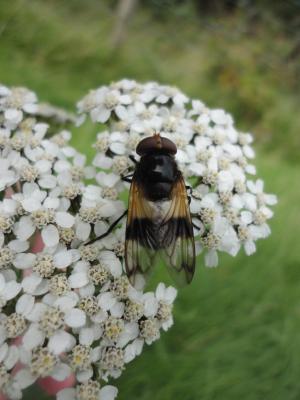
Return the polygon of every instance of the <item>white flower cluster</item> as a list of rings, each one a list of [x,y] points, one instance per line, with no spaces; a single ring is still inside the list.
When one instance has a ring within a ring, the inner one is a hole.
[[[134,165],[129,156],[133,156],[138,160],[135,150],[137,144],[143,138],[157,132],[173,141],[177,147],[176,159],[187,183],[193,188],[190,206],[194,223],[198,227],[195,232],[198,253],[204,250],[206,266],[216,266],[218,262],[218,252],[226,252],[234,257],[242,246],[248,256],[256,250],[255,240],[267,237],[271,232],[267,222],[274,214],[269,207],[277,202],[276,196],[263,193],[263,180],[255,180],[256,168],[251,162],[255,155],[251,146],[252,134],[240,132],[236,129],[231,115],[220,109],[209,109],[200,100],[191,100],[176,88],[160,85],[154,82],[143,84],[130,80],[123,80],[92,91],[77,104],[80,115],[79,123],[83,122],[87,113],[95,123],[105,124],[106,128],[98,134],[95,146],[98,153],[94,160],[94,166],[102,170],[95,176],[102,189],[103,195],[117,198],[123,186],[120,180],[121,175],[134,171]]]
[[[161,329],[166,330],[173,324],[172,307],[177,291],[160,283],[155,292],[143,293],[140,289],[132,287],[123,271],[124,234],[122,227],[94,244],[84,245],[94,237],[104,232],[115,217],[124,211],[124,203],[118,199],[117,181],[110,185],[112,174],[98,173],[97,178],[102,187],[86,183],[86,179],[92,179],[95,174],[94,168],[85,165],[85,157],[69,145],[70,132],[62,131],[50,137],[48,125],[39,121],[38,106],[36,95],[24,88],[8,88],[0,85],[0,327],[0,390],[11,399],[22,399],[22,390],[34,383],[38,378],[49,376],[63,382],[72,372],[76,377],[75,387],[61,390],[57,395],[58,400],[113,400],[117,394],[117,388],[101,384],[110,377],[117,378],[121,373],[125,365],[141,353],[144,343],[150,344],[159,338]]]

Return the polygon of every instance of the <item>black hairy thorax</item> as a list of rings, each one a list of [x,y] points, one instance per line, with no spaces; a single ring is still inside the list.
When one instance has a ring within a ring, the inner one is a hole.
[[[135,174],[138,183],[142,189],[146,199],[153,202],[162,202],[160,201],[170,200],[173,187],[174,184],[180,176],[180,173],[173,155],[155,152],[142,156],[136,167]]]

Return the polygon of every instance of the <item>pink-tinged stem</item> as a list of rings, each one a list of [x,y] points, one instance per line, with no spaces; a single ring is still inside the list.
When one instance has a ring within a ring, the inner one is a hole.
[[[59,391],[65,388],[68,388],[74,386],[75,382],[75,378],[73,374],[61,382],[57,381],[51,377],[42,378],[38,380],[38,384],[46,393],[50,395],[54,395]]]

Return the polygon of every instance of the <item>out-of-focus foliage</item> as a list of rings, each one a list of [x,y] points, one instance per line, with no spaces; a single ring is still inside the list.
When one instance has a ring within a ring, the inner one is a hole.
[[[277,1],[267,0],[189,0],[141,0],[141,3],[147,7],[153,12],[158,15],[161,13],[174,13],[178,12],[178,9],[196,9],[201,15],[202,13],[214,15],[218,13],[228,13],[236,11],[238,9],[242,9],[253,14],[264,11],[277,16],[277,17],[290,23],[292,19],[299,23],[300,1],[298,0]]]
[[[72,106],[74,98],[78,98],[88,89],[125,76],[141,80],[154,80],[177,85],[192,96],[200,97],[210,105],[226,108],[235,116],[242,128],[255,130],[258,141],[268,149],[276,150],[290,160],[297,161],[300,142],[300,115],[298,111],[300,83],[299,42],[300,29],[293,28],[291,19],[283,20],[276,17],[275,11],[279,6],[267,7],[268,2],[242,2],[230,12],[211,12],[207,14],[196,13],[193,2],[176,1],[176,7],[167,6],[172,0],[159,3],[161,8],[165,3],[166,17],[162,20],[152,13],[153,6],[146,6],[141,0],[132,15],[122,47],[111,49],[111,37],[115,20],[116,3],[91,0],[83,5],[81,0],[42,2],[38,0],[16,0],[1,6],[1,49],[2,61],[0,67],[1,78],[11,84],[25,84],[33,89],[42,87],[50,101],[57,101],[61,105]],[[287,14],[294,14],[297,21],[298,2],[287,1],[285,9]],[[285,140],[282,146],[283,131]]]

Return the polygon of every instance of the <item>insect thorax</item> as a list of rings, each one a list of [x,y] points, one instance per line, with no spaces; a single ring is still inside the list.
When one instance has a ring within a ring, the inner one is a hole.
[[[136,171],[136,176],[139,183],[142,187],[146,198],[151,201],[157,202],[155,201],[169,200],[170,198],[174,182],[177,180],[180,173],[178,170],[176,162],[173,156],[166,154],[154,153],[142,156],[140,162],[137,166]]]

